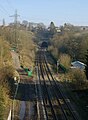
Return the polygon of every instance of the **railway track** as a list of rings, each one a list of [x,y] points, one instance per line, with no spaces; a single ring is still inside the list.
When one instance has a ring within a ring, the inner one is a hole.
[[[66,99],[66,98],[62,91],[61,90],[60,86],[58,85],[51,72],[49,68],[45,53],[43,50],[41,50],[38,52],[36,65],[38,69],[37,71],[38,71],[39,80],[38,78],[39,83],[39,87],[37,88],[40,88],[41,92],[40,94],[42,103],[43,104],[39,105],[44,107],[41,107],[40,112],[40,114],[42,110],[42,120],[44,119],[49,120],[80,120],[76,113],[72,107],[71,102],[70,104],[70,100]],[[39,89],[38,90],[39,92]],[[40,118],[41,120],[41,117]]]

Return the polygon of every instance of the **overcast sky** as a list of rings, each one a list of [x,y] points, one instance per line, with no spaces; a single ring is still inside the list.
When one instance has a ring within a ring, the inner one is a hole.
[[[18,16],[18,20],[27,20],[31,22],[42,22],[46,25],[49,25],[52,20],[57,26],[62,25],[65,23],[70,23],[76,25],[88,25],[88,0],[0,0],[0,23],[2,23],[2,19],[5,18],[6,23],[13,22],[14,20],[15,19],[8,16],[13,15],[14,15],[16,9],[17,9],[18,13],[20,16],[19,18]]]

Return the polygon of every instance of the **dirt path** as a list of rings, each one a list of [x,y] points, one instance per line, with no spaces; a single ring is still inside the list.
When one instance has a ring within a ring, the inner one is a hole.
[[[11,51],[11,54],[13,59],[13,63],[16,69],[19,69],[20,67],[19,55],[14,51]]]
[[[33,81],[31,81],[31,80],[27,75],[27,74],[20,66],[19,56],[15,51],[11,51],[11,54],[13,59],[13,63],[15,67],[15,68],[18,72],[20,76],[20,80],[18,89],[17,94],[15,100],[16,101],[14,106],[14,120],[16,119],[19,120],[31,120],[31,119],[35,120],[34,118],[35,114],[36,114],[34,109],[35,103],[35,101],[34,103],[32,99],[31,101],[33,95],[34,97],[35,95],[35,86]],[[19,106],[18,108],[18,110],[15,106]]]

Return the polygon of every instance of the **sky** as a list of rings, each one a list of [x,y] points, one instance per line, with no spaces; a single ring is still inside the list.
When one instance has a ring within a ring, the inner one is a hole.
[[[46,25],[48,26],[52,20],[56,26],[59,26],[64,24],[65,23],[69,23],[75,25],[81,25],[83,26],[88,25],[88,0],[0,0],[0,24],[2,24],[2,19],[4,18],[6,23],[9,23],[14,21],[14,17],[10,17],[10,16],[15,14],[15,10],[17,10],[17,11],[20,16],[18,19],[19,21],[26,20],[30,22],[35,22],[37,23],[42,22]]]

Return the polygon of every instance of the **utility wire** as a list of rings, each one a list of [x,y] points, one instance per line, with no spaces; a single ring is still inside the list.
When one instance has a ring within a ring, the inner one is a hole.
[[[0,8],[5,14],[9,16],[9,14],[7,10],[0,4]]]
[[[12,10],[15,10],[10,1],[9,0],[5,0],[7,1],[7,3]]]

